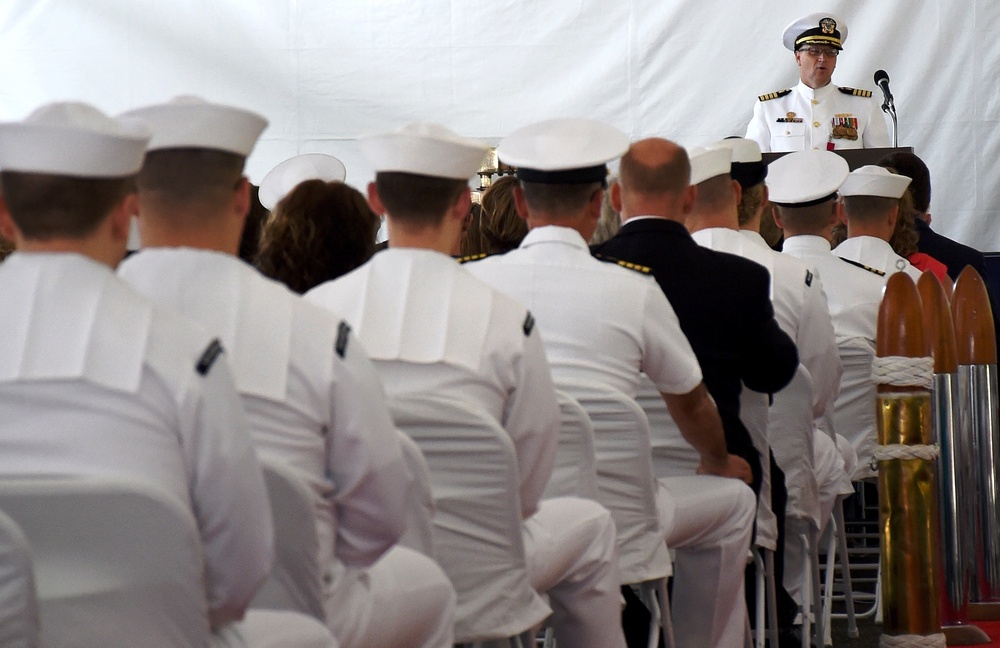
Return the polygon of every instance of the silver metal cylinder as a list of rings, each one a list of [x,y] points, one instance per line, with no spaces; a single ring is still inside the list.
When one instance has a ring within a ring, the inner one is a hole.
[[[940,446],[940,456],[937,466],[937,478],[939,501],[941,572],[945,595],[943,602],[942,621],[943,625],[953,625],[968,621],[968,607],[970,599],[971,575],[970,562],[975,556],[975,535],[966,530],[975,529],[975,488],[969,468],[972,448],[960,426],[960,410],[961,396],[958,390],[960,381],[957,374],[935,374],[932,395],[933,441]]]
[[[996,365],[961,365],[959,369],[962,426],[974,444],[966,469],[973,475],[970,479],[976,484],[975,500],[978,504],[976,532],[974,537],[976,564],[971,575],[973,579],[972,598],[983,603],[1000,601],[1000,530],[1000,481],[1000,424],[998,420],[998,378]]]

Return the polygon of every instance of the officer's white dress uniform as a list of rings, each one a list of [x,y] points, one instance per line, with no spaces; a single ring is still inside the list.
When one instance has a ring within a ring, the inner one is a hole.
[[[881,147],[889,146],[888,132],[878,104],[870,91],[838,86],[831,83],[815,89],[800,81],[795,87],[761,95],[755,105],[752,118],[748,125],[746,138],[757,142],[762,151],[785,152],[808,150],[836,150]],[[848,35],[847,25],[843,21],[829,13],[813,13],[791,22],[783,31],[782,40],[785,47],[794,52],[807,46],[819,46],[840,50]]]
[[[591,258],[586,242],[577,231],[565,227],[548,226],[532,229],[516,250],[466,265],[473,274],[526,305],[538,320],[556,384],[562,379],[580,379],[605,384],[635,399],[640,385],[640,372],[645,372],[661,392],[684,395],[702,383],[700,367],[662,290],[651,277]],[[737,480],[708,476],[680,476],[661,480],[657,498],[667,545],[676,552],[673,603],[674,627],[678,645],[738,646],[744,629],[743,572],[751,535],[755,499],[751,490]]]
[[[0,319],[5,333],[0,338],[0,473],[7,476],[62,475],[122,478],[162,490],[193,511],[202,537],[206,572],[205,585],[209,608],[234,621],[248,604],[273,561],[272,534],[266,489],[249,439],[243,432],[246,422],[224,358],[208,351],[213,338],[191,322],[155,307],[118,279],[108,267],[74,253],[14,253],[0,267]]]
[[[496,418],[510,435],[517,455],[520,480],[519,489],[530,582],[540,592],[547,593],[552,603],[554,630],[560,644],[585,648],[625,648],[620,619],[619,575],[614,523],[608,511],[595,502],[571,497],[540,501],[552,471],[561,420],[548,364],[534,320],[523,306],[476,279],[450,257],[429,249],[391,247],[350,273],[307,292],[306,298],[344,317],[361,338],[391,398],[406,394],[433,393],[473,403]],[[473,175],[487,152],[484,144],[463,139],[439,126],[414,124],[399,131],[362,139],[362,150],[377,172],[390,170],[463,180]]]
[[[343,648],[368,646],[444,648],[453,644],[454,591],[442,570],[429,558],[406,548],[392,548],[406,527],[405,505],[410,479],[378,379],[357,340],[352,340],[346,325],[230,254],[189,248],[163,247],[143,250],[120,265],[119,275],[159,305],[185,314],[222,339],[230,354],[236,386],[248,415],[248,430],[260,455],[293,469],[311,488],[318,537],[327,622]],[[246,157],[267,122],[259,116],[237,108],[206,103],[189,97],[132,111],[128,114],[145,120],[154,130],[149,156],[161,150],[189,147],[227,152]]]
[[[423,646],[439,648],[451,645],[455,595],[448,578],[431,558],[394,544],[405,529],[407,493],[411,484],[380,382],[360,343],[340,321],[230,254],[186,248],[149,248],[129,257],[119,268],[120,276],[156,303],[189,316],[222,338],[246,412],[255,448],[261,457],[292,468],[312,489],[327,620],[341,646]]]
[[[835,150],[886,147],[890,144],[886,125],[877,101],[870,91],[838,86],[831,84],[814,90],[801,81],[793,88],[761,96],[755,104],[752,117],[746,132],[746,138],[756,141],[764,152],[784,152],[814,149],[827,150],[830,143]]]

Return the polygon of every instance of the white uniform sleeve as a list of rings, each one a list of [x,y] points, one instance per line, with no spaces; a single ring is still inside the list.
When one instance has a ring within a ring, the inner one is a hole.
[[[804,296],[796,340],[801,364],[807,369],[813,381],[813,418],[819,418],[832,406],[839,392],[840,381],[843,370],[836,344],[836,338],[825,294],[819,276],[814,274],[811,285],[804,285]]]
[[[407,494],[411,485],[411,477],[402,454],[396,429],[387,408],[385,391],[357,336],[348,336],[342,362],[335,364],[332,390],[328,456],[329,476],[335,486],[336,532],[335,556],[347,566],[369,566],[394,544],[405,530]]]
[[[680,328],[676,314],[663,292],[654,282],[650,290],[646,290],[643,324],[643,348],[642,369],[661,393],[678,394],[686,394],[703,382],[700,366],[688,340]]]
[[[762,152],[770,152],[770,132],[763,107],[763,102],[758,100],[754,106],[753,115],[748,125],[745,137],[746,138],[757,142]]]
[[[189,490],[202,541],[205,559],[207,600],[215,622],[220,624],[241,618],[259,586],[269,573],[273,558],[273,531],[268,497],[261,469],[251,445],[248,425],[225,358],[219,356],[203,376],[191,367],[191,379],[182,394],[179,411],[182,451],[189,474]]]
[[[522,349],[515,359],[514,373],[517,384],[509,397],[505,414],[504,426],[512,438],[516,450],[521,482],[519,492],[523,519],[528,518],[537,511],[539,502],[552,474],[554,465],[560,425],[560,412],[550,370],[538,330],[536,325],[527,336],[522,336]]]
[[[865,148],[878,148],[890,146],[886,117],[881,110],[879,101],[873,96],[869,101],[869,107],[868,124],[862,135],[863,144]]]

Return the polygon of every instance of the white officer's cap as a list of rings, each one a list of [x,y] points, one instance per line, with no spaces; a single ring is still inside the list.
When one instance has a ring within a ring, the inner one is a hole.
[[[838,17],[832,14],[820,12],[807,15],[792,22],[785,28],[782,37],[783,44],[787,49],[795,51],[804,46],[814,45],[835,47],[840,51],[843,47],[843,42],[847,40],[848,32],[847,25]]]
[[[842,196],[867,196],[884,197],[898,199],[904,194],[911,181],[910,177],[893,173],[884,167],[872,165],[867,165],[859,168],[850,173],[839,190]]]
[[[737,137],[732,137],[720,141],[712,145],[712,148],[729,148],[732,152],[732,159],[730,173],[731,178],[738,181],[744,190],[764,182],[768,172],[768,167],[763,161],[760,147],[756,141]]]
[[[93,106],[77,102],[58,102],[41,106],[20,122],[0,123],[0,169],[7,171],[39,173],[88,178],[111,178],[124,177],[137,173],[141,167],[150,135],[149,128],[135,119],[112,119]]]
[[[730,174],[733,151],[730,147],[692,147],[687,150],[691,165],[691,185],[695,185],[717,176]]]
[[[268,122],[265,118],[253,112],[232,106],[210,103],[201,98],[190,96],[179,96],[166,103],[143,107],[126,112],[123,116],[139,118],[149,124],[154,133],[148,148],[150,151],[181,148],[198,148],[224,151],[245,157],[249,155]]]
[[[629,146],[629,136],[611,125],[595,120],[580,118],[558,118],[540,122],[518,129],[502,140],[497,148],[498,159],[503,163],[516,167],[518,178],[524,181],[546,184],[584,184],[594,182],[606,183],[608,171],[607,163],[619,157],[626,152]]]
[[[770,202],[783,206],[796,207],[805,207],[832,200],[849,174],[849,166],[844,159],[832,152],[823,150],[806,150],[787,154],[770,163],[768,176],[766,181]]]
[[[425,123],[414,123],[391,132],[365,136],[359,139],[359,146],[363,154],[376,172],[401,172],[433,177],[461,180],[467,180],[479,170],[489,149],[487,144],[477,140],[465,138],[440,125]]]
[[[282,162],[265,175],[259,186],[259,201],[266,209],[271,210],[299,184],[307,180],[317,179],[327,182],[337,181],[342,182],[346,177],[346,169],[343,163],[334,156],[318,153],[297,155]]]

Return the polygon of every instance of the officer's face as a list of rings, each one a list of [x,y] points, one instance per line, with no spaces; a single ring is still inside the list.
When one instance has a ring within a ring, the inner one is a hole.
[[[796,60],[800,68],[800,80],[811,88],[820,88],[829,84],[837,62],[837,56],[832,54],[837,50],[827,47],[810,46],[795,52]]]

